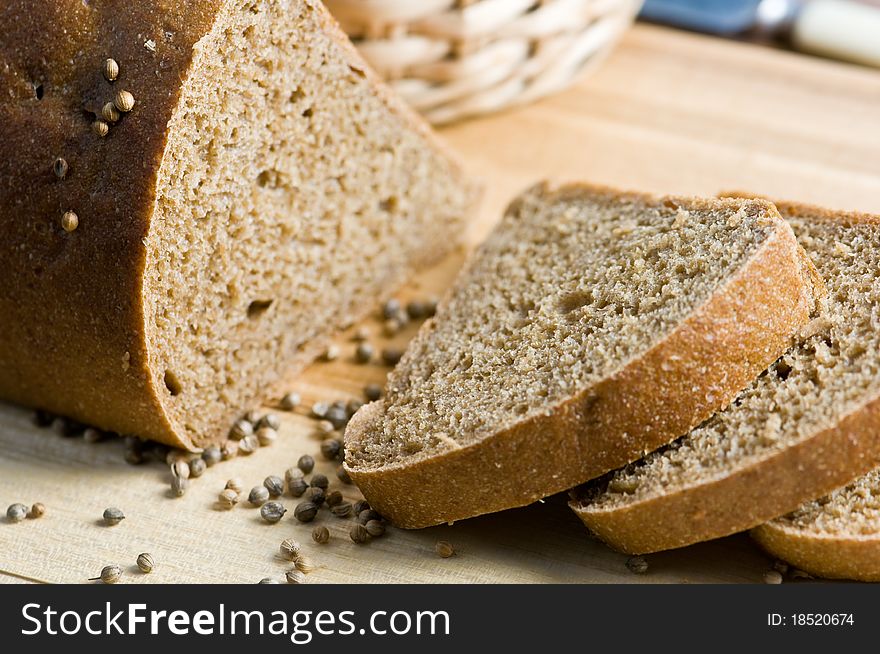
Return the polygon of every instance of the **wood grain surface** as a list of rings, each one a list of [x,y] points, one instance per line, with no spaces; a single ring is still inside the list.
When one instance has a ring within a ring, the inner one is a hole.
[[[381,381],[386,371],[380,364],[356,365],[351,360],[354,344],[344,335],[339,341],[343,356],[331,363],[317,363],[286,386],[303,394],[304,406],[296,414],[284,414],[280,440],[274,445],[209,469],[180,500],[169,498],[167,470],[159,464],[127,466],[119,441],[91,444],[32,426],[28,410],[0,404],[0,504],[44,502],[46,516],[16,524],[0,521],[0,582],[83,582],[111,562],[124,566],[124,583],[253,582],[270,575],[282,579],[287,566],[275,556],[282,539],[295,536],[319,566],[308,582],[757,582],[770,565],[769,561],[744,535],[649,557],[649,573],[639,577],[626,570],[625,558],[590,538],[559,496],[527,508],[416,532],[395,530],[363,547],[353,544],[346,534],[351,523],[328,515],[305,527],[288,516],[275,526],[262,523],[257,510],[240,505],[231,511],[216,511],[213,501],[229,477],[241,477],[249,489],[270,474],[281,474],[304,453],[314,454],[333,483],[332,466],[320,461],[313,421],[305,415],[312,401],[358,397],[367,381]],[[516,192],[543,178],[578,179],[658,192],[709,194],[732,188],[842,208],[880,212],[880,129],[876,120],[880,97],[880,73],[744,44],[735,44],[638,25],[602,69],[574,89],[533,106],[446,129],[444,135],[489,187],[482,214],[471,225],[467,242],[478,243]],[[446,288],[462,262],[462,254],[419,277],[399,297],[423,297]],[[122,507],[128,518],[113,528],[100,524],[101,511],[108,506]],[[152,575],[139,574],[134,564],[138,553],[151,551],[158,563]],[[333,536],[327,545],[316,545],[309,539],[313,524],[327,524]],[[439,539],[451,541],[459,554],[442,560],[432,550]],[[296,501],[282,500],[291,511]]]

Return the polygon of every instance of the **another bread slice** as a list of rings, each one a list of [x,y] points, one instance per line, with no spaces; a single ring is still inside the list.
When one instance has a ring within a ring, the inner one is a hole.
[[[519,197],[460,277],[434,320],[425,325],[388,381],[386,399],[361,408],[346,432],[346,468],[374,507],[401,527],[417,528],[531,503],[631,461],[679,436],[723,406],[790,345],[790,337],[811,318],[819,283],[788,227],[771,204],[762,201],[657,198],[576,184],[558,189],[542,184]]]
[[[280,374],[304,365],[336,330],[355,319],[408,278],[413,268],[438,258],[457,243],[476,188],[423,124],[377,80],[317,0],[217,0],[110,2],[8,0],[0,6],[0,263],[0,398],[49,410],[100,427],[191,448],[224,438],[234,417],[260,400]],[[106,136],[95,134],[93,124],[121,90],[133,94],[133,111],[111,119]],[[66,210],[78,214],[79,226],[67,234],[61,223]],[[112,83],[103,73],[107,56],[117,60],[119,73]],[[67,160],[67,175],[52,174],[56,156]]]
[[[793,512],[753,529],[751,534],[768,552],[810,573],[821,577],[876,582],[880,581],[880,468],[875,470],[821,499],[805,503]]]
[[[780,209],[826,282],[828,297],[824,315],[809,325],[803,342],[785,354],[724,411],[672,445],[577,491],[572,506],[588,527],[615,548],[633,554],[673,548],[745,530],[797,508],[800,503],[822,496],[872,469],[880,460],[880,228],[879,217],[831,212],[803,205],[779,204]]]

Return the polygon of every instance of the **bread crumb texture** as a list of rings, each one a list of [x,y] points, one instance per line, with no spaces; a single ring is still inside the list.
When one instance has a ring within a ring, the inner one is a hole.
[[[781,205],[783,216],[789,220],[801,245],[805,248],[827,287],[822,316],[811,322],[800,334],[805,339],[780,358],[728,407],[676,442],[585,487],[580,493],[580,510],[589,513],[614,512],[650,499],[710,484],[787,450],[822,430],[836,425],[846,416],[864,407],[880,395],[880,267],[876,258],[880,248],[880,230],[873,220],[834,218],[820,212],[788,214]],[[841,522],[851,509],[860,508],[876,518],[878,498],[866,492],[868,485],[860,482],[852,493],[835,494],[841,510],[833,512]],[[811,503],[799,515],[815,515],[818,503]]]
[[[760,246],[773,231],[766,204],[730,201],[660,200],[610,191],[567,187],[555,192],[539,186],[519,198],[473,259],[432,322],[423,328],[388,381],[384,415],[375,427],[347,443],[347,462],[351,469],[373,469],[426,458],[472,444],[511,425],[538,415],[549,415],[558,403],[620,370],[659,341],[712,295]]]

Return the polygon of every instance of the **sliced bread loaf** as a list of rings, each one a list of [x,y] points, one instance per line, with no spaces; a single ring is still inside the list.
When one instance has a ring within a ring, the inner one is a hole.
[[[110,2],[8,0],[0,5],[0,258],[0,397],[59,413],[96,426],[190,448],[223,438],[236,414],[253,405],[282,372],[304,365],[333,332],[360,315],[407,278],[414,266],[434,260],[456,244],[475,186],[435,141],[423,123],[379,83],[317,0],[217,0]]]
[[[803,504],[792,513],[759,526],[750,533],[771,554],[815,575],[830,578],[880,582],[880,469],[876,469],[847,486],[820,499]]]
[[[811,318],[819,282],[788,226],[766,201],[659,198],[579,185],[555,189],[542,184],[519,197],[458,280],[433,321],[426,323],[389,379],[385,399],[365,406],[355,415],[346,432],[346,468],[374,507],[401,527],[417,528],[531,503],[631,461],[679,436],[723,406],[790,345],[790,337]]]
[[[815,264],[829,291],[823,315],[808,326],[803,341],[779,359],[726,409],[673,444],[576,491],[572,507],[590,529],[615,548],[633,554],[673,548],[749,529],[845,484],[872,469],[880,460],[880,254],[880,218],[864,215],[836,213],[802,205],[780,204],[779,208]]]

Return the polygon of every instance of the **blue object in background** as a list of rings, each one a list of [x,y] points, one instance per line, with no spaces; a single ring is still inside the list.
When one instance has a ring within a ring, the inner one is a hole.
[[[644,20],[671,25],[695,31],[727,36],[732,36],[746,32],[756,24],[758,10],[761,0],[646,0],[640,15]]]

